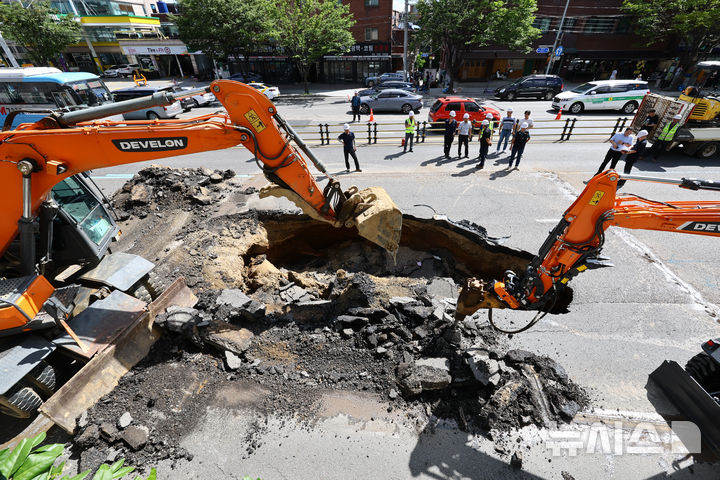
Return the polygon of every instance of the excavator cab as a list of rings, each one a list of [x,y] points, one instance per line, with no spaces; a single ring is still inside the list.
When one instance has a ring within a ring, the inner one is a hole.
[[[689,86],[684,89],[678,99],[695,105],[690,116],[688,118],[688,122],[701,123],[705,125],[712,124],[716,124],[720,125],[720,92],[710,90],[710,88],[698,86]],[[720,71],[720,62],[712,61],[706,61],[697,63],[697,68],[703,71],[707,78],[707,74],[714,71]]]

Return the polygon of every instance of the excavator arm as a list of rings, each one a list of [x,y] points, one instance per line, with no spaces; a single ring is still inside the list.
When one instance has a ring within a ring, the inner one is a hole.
[[[402,215],[384,190],[375,186],[359,193],[356,188],[343,192],[338,181],[331,177],[324,166],[276,111],[275,105],[255,89],[241,83],[228,80],[220,80],[212,83],[208,88],[226,109],[228,114],[215,114],[179,120],[129,121],[92,121],[111,114],[145,108],[151,99],[126,101],[48,117],[34,124],[23,124],[15,130],[0,133],[0,176],[4,198],[3,214],[0,219],[0,255],[19,232],[18,221],[25,217],[27,221],[34,216],[54,185],[69,176],[89,170],[180,155],[230,148],[240,144],[252,152],[263,173],[277,186],[266,194],[287,196],[313,216],[337,226],[358,227],[360,234],[393,253],[398,247]],[[310,170],[306,157],[328,178],[327,185],[321,189]],[[156,104],[168,104],[198,91],[190,91],[155,99]]]
[[[563,215],[559,223],[550,233],[541,247],[538,254],[528,265],[525,271],[518,274],[507,270],[502,281],[494,281],[489,284],[475,278],[468,279],[462,289],[456,308],[456,318],[460,319],[482,308],[504,308],[545,311],[551,310],[559,288],[569,282],[578,273],[604,265],[599,257],[605,240],[605,231],[612,226],[634,229],[654,230],[720,237],[720,201],[697,201],[663,202],[650,200],[634,195],[616,195],[618,179],[675,184],[680,187],[695,190],[720,190],[720,183],[687,179],[675,180],[634,176],[621,176],[614,171],[608,170],[592,178],[583,191]]]

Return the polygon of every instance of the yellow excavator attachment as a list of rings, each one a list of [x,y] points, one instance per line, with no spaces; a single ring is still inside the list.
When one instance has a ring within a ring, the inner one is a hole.
[[[456,305],[455,319],[459,321],[463,319],[468,315],[471,315],[481,308],[493,308],[502,309],[507,307],[492,291],[493,284],[485,282],[476,278],[468,278],[462,288]]]
[[[302,209],[305,214],[317,220],[330,223],[336,227],[344,226],[350,228],[354,227],[358,229],[359,235],[380,246],[394,256],[399,247],[402,225],[402,213],[384,189],[380,187],[370,187],[360,191],[355,185],[345,192],[346,199],[343,203],[338,214],[338,220],[333,221],[323,216],[308,204],[294,191],[271,184],[261,189],[259,193],[260,198],[273,197],[285,197]]]

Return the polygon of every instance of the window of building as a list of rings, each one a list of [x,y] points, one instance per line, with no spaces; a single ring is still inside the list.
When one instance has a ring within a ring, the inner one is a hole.
[[[377,41],[378,39],[378,29],[376,28],[366,28],[365,31],[365,41]]]
[[[629,17],[622,17],[618,20],[616,28],[616,33],[624,34],[629,32],[631,24],[631,18]]]
[[[590,34],[611,33],[615,24],[615,17],[591,17],[586,20],[583,30],[583,33]]]
[[[570,17],[566,17],[563,23],[563,30],[571,30],[575,27],[577,20],[576,18]]]
[[[534,27],[539,29],[544,33],[549,31],[552,20],[552,18],[550,17],[536,17],[534,21],[533,20],[533,25]]]
[[[364,2],[366,7],[375,7],[379,6],[379,0],[365,0],[365,2]]]

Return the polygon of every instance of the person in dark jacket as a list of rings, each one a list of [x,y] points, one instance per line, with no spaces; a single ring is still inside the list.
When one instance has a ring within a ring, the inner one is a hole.
[[[450,118],[445,120],[444,129],[444,154],[445,158],[451,158],[449,156],[454,137],[457,130],[458,123],[455,118],[456,116],[456,112],[451,110],[450,114]]]
[[[356,154],[355,135],[351,132],[348,124],[344,124],[344,132],[338,136],[338,140],[345,146],[343,150],[346,168],[346,172],[350,172],[349,156],[351,156],[354,160],[356,168],[355,172],[361,172]]]
[[[647,139],[649,132],[646,130],[642,130],[638,132],[635,144],[633,146],[627,153],[623,172],[626,174],[630,174],[635,163],[641,157],[645,150],[647,145]],[[626,180],[620,180],[617,184],[617,189],[620,189],[625,184]]]
[[[479,144],[480,142],[479,161],[481,161],[474,167],[480,169],[484,168],[485,161],[490,145],[492,145],[492,131],[489,125],[489,120],[486,119],[481,122],[481,129],[479,133]]]
[[[524,122],[520,124],[520,130],[517,131],[511,142],[512,149],[511,150],[511,154],[509,162],[509,167],[512,167],[513,161],[517,157],[515,168],[519,168],[519,164],[526,145],[530,138],[530,134],[528,131],[528,123]]]
[[[355,93],[351,100],[351,104],[353,115],[352,123],[356,120],[361,121],[360,110],[361,104],[361,100],[359,95],[357,91]]]

